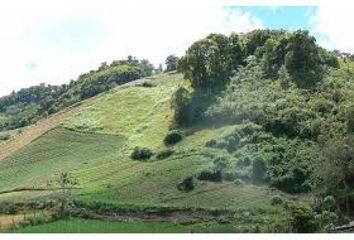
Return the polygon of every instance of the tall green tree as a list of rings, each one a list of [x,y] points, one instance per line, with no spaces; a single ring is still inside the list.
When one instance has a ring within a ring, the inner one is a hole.
[[[194,88],[212,88],[227,81],[231,75],[232,71],[231,62],[231,47],[229,39],[227,36],[220,34],[211,34],[205,38],[194,43],[187,51],[185,56],[180,59],[178,66],[179,70],[183,73],[185,78],[189,80]]]
[[[177,63],[179,59],[177,56],[173,55],[169,55],[166,59],[165,61],[166,67],[166,68],[165,72],[169,72],[173,71],[177,69]]]

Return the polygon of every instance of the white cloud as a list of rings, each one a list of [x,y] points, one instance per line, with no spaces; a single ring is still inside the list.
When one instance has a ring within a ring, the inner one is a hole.
[[[263,23],[260,19],[254,16],[249,12],[245,11],[241,11],[236,8],[226,8],[225,11],[226,15],[225,24],[228,29],[229,30],[237,32],[245,32],[253,30],[258,29],[264,28]]]
[[[354,53],[354,32],[352,29],[352,24],[354,20],[353,8],[352,7],[340,4],[335,5],[329,5],[319,6],[317,10],[313,14],[310,18],[311,23],[312,27],[311,31],[318,36],[318,40],[320,44],[327,48],[332,49],[338,49],[342,51]]]
[[[175,5],[171,7],[166,5],[160,6],[153,5],[149,6],[125,6],[94,0],[87,4],[83,2],[74,5],[72,1],[48,5],[43,4],[37,5],[33,3],[26,5],[5,5],[0,2],[0,87],[0,96],[9,93],[13,90],[44,82],[52,84],[60,84],[76,78],[81,73],[97,68],[100,63],[104,61],[110,62],[115,59],[124,58],[129,54],[142,58],[147,58],[155,64],[163,63],[166,56],[173,53],[181,56],[188,46],[193,42],[212,32],[228,33],[232,31],[245,31],[262,27],[262,22],[249,13],[225,10],[220,6],[191,6]]]

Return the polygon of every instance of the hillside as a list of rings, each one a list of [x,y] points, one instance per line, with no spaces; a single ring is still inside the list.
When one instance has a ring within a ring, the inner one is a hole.
[[[44,212],[58,211],[61,218],[67,214],[77,217],[67,220],[63,219],[48,225],[50,231],[82,231],[96,220],[84,220],[79,217],[122,222],[130,220],[137,223],[132,231],[143,232],[145,222],[158,229],[156,222],[164,222],[170,231],[225,232],[321,232],[332,231],[333,226],[343,223],[352,216],[353,144],[353,123],[354,63],[317,46],[314,39],[305,32],[299,31],[289,33],[282,31],[260,30],[245,34],[228,36],[213,34],[193,44],[179,62],[178,72],[159,74],[113,87],[60,112],[48,116],[2,143],[0,151],[0,212],[21,214],[27,208]],[[111,224],[106,231],[119,232],[123,225],[129,230],[129,225]],[[41,225],[22,231],[42,231]],[[67,230],[73,221],[78,228]],[[72,211],[64,214],[63,205]],[[40,221],[55,221],[51,218]]]
[[[197,174],[203,169],[207,169],[211,161],[203,156],[202,150],[206,142],[214,137],[222,135],[233,130],[235,126],[228,126],[212,129],[203,129],[188,136],[174,147],[176,154],[164,160],[155,159],[149,162],[131,161],[130,154],[133,148],[137,146],[147,147],[157,152],[165,149],[163,140],[169,130],[173,116],[170,106],[171,95],[183,81],[182,76],[178,74],[169,74],[156,77],[151,82],[153,86],[129,86],[112,91],[95,98],[87,107],[78,109],[78,113],[73,115],[59,126],[50,131],[12,155],[1,160],[0,165],[2,170],[0,174],[1,180],[0,192],[9,192],[0,195],[0,201],[13,201],[17,202],[38,200],[43,198],[47,199],[58,192],[47,185],[54,180],[58,172],[71,172],[78,182],[79,189],[74,191],[75,200],[88,206],[95,204],[110,204],[135,208],[140,207],[168,207],[187,208],[226,209],[244,211],[269,211],[270,215],[280,210],[270,204],[271,197],[277,192],[266,187],[247,184],[238,186],[230,182],[217,183],[209,182],[200,183],[193,192],[182,192],[177,189],[177,185],[186,177]],[[261,216],[255,212],[250,221]],[[32,129],[29,128],[24,134]]]

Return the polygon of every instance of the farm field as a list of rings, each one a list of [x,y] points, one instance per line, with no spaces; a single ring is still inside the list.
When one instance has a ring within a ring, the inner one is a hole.
[[[2,170],[0,173],[0,191],[9,191],[13,189],[24,188],[46,188],[51,182],[57,173],[64,171],[71,171],[93,166],[111,159],[113,154],[115,154],[124,143],[124,137],[111,135],[97,135],[75,132],[60,128],[57,128],[47,133],[40,138],[34,141],[10,157],[0,161],[0,167]]]
[[[88,219],[71,218],[71,219],[60,220],[55,222],[21,228],[17,228],[3,231],[3,232],[14,233],[188,233],[192,232],[199,233],[216,233],[218,232],[223,233],[234,232],[238,229],[228,223],[223,225],[214,223],[204,224],[180,225],[171,223],[161,222],[117,222]]]

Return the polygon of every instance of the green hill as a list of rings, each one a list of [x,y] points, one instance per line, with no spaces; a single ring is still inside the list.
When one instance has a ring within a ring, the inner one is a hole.
[[[0,211],[21,213],[25,209],[52,211],[61,204],[73,201],[71,214],[80,217],[125,221],[130,218],[139,223],[133,231],[144,231],[141,222],[152,221],[176,225],[170,231],[234,231],[286,232],[290,229],[300,232],[327,231],[352,215],[352,190],[351,186],[354,148],[352,143],[353,121],[352,101],[354,72],[353,63],[319,47],[305,31],[289,32],[264,30],[240,35],[225,36],[213,34],[193,44],[179,63],[179,72],[156,75],[105,91],[96,97],[85,100],[84,106],[73,106],[71,114],[25,146],[0,161]],[[85,229],[89,221],[78,219],[64,219],[50,225],[50,231],[66,231],[71,221]],[[107,231],[120,233],[121,225],[108,227]],[[97,75],[113,74],[107,69]],[[42,126],[30,126],[28,131]],[[74,185],[65,175],[76,181]]]

